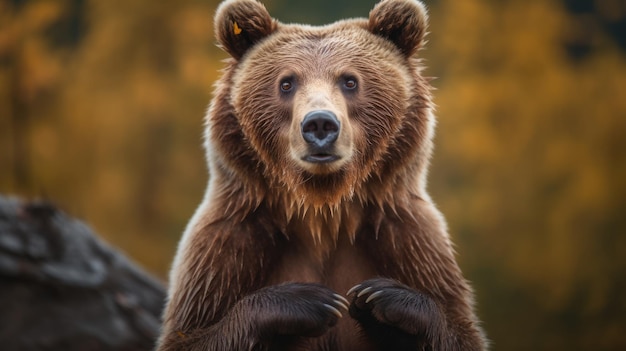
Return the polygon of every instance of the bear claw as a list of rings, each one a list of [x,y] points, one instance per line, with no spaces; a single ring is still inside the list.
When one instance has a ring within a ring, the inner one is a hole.
[[[342,318],[343,316],[339,310],[332,306],[327,304],[323,304],[325,308],[326,307],[329,310],[335,315],[339,318]]]
[[[354,286],[347,291],[346,295],[350,295],[357,291],[361,286],[361,284],[358,284]]]
[[[373,293],[370,296],[369,295],[365,301],[365,303],[368,303],[374,299],[382,294],[383,292],[384,291],[380,290]]]
[[[346,310],[349,303],[349,301],[345,298],[342,296],[338,294],[333,294],[334,297],[342,303],[343,307],[346,307]]]
[[[357,294],[357,298],[360,297],[361,297],[369,292],[374,288],[371,287],[367,287],[361,291]]]
[[[348,304],[344,304],[344,302],[340,300],[334,300],[334,304],[338,307],[345,310],[346,311],[348,311]]]

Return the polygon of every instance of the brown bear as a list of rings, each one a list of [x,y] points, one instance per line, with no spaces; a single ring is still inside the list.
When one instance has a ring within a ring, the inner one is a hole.
[[[416,52],[423,44],[428,18],[424,6],[416,0],[383,0],[375,6],[367,19],[350,19],[319,27],[282,23],[272,18],[261,3],[253,0],[227,0],[218,7],[215,18],[215,32],[220,45],[230,55],[206,117],[205,145],[210,173],[207,193],[181,239],[170,277],[170,290],[158,350],[484,350],[487,345],[473,308],[473,295],[456,262],[444,220],[426,192],[426,177],[435,123],[430,85]]]

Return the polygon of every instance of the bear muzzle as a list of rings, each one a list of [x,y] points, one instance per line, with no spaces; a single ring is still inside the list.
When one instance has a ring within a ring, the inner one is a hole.
[[[301,133],[308,146],[308,153],[302,157],[302,161],[313,163],[328,163],[336,161],[341,157],[334,152],[336,142],[339,136],[341,124],[337,117],[333,112],[326,110],[315,110],[306,114],[301,124]]]

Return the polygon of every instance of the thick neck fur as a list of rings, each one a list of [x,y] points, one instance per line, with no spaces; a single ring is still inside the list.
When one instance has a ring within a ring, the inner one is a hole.
[[[320,258],[335,248],[340,236],[344,236],[354,243],[359,227],[363,221],[364,209],[374,207],[381,213],[388,212],[395,213],[406,206],[411,196],[420,196],[419,186],[406,184],[417,184],[418,179],[412,178],[412,182],[389,180],[384,183],[380,180],[372,180],[368,183],[355,185],[353,191],[338,194],[335,202],[312,202],[307,195],[286,187],[270,187],[264,179],[244,179],[226,175],[223,168],[213,172],[212,189],[223,194],[212,198],[227,199],[222,203],[215,205],[212,210],[222,212],[213,218],[244,220],[260,207],[265,207],[274,215],[272,226],[289,240],[299,240],[310,244],[318,249]]]

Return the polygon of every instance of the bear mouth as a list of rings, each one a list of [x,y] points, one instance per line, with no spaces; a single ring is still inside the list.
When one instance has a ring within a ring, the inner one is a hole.
[[[302,160],[306,162],[319,164],[330,163],[335,161],[339,159],[340,157],[336,155],[332,154],[322,153],[317,153],[315,154],[310,154],[303,157]]]

